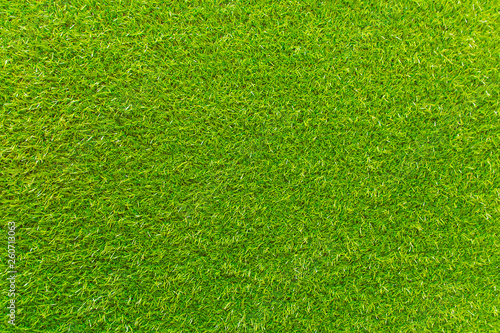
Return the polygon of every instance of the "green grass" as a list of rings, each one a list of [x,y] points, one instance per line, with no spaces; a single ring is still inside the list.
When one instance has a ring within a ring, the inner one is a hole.
[[[339,1],[14,1],[0,0],[0,168],[3,288],[2,332],[500,332],[500,118],[499,114],[500,8],[499,0]],[[16,327],[7,324],[7,224],[16,221],[18,287]]]

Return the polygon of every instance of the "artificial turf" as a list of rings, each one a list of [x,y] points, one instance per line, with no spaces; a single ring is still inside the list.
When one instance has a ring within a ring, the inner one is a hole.
[[[500,168],[499,70],[500,66],[500,4],[499,0],[339,1],[0,1],[0,172],[4,297],[0,332],[500,332]],[[15,327],[7,323],[7,222],[16,222],[17,286]]]

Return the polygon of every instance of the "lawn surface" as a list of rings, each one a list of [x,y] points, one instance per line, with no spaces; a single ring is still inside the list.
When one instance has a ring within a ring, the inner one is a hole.
[[[0,0],[0,202],[3,311],[0,332],[500,332],[500,86],[500,1],[474,1],[384,1],[14,1]],[[8,324],[7,223],[16,222],[17,288],[16,328]]]

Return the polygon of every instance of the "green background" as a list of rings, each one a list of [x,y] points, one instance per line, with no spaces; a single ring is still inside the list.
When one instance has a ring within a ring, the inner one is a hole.
[[[0,168],[2,248],[7,249],[7,221],[16,221],[18,279],[16,330],[7,325],[7,274],[3,273],[3,311],[0,332],[51,332],[500,332],[499,264],[500,260],[500,120],[499,115],[500,1],[19,1],[0,0]],[[1,259],[6,272],[7,250]]]

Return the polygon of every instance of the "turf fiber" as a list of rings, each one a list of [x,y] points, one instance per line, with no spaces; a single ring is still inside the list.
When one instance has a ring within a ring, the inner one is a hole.
[[[500,332],[500,120],[499,116],[500,8],[499,0],[247,1],[80,1],[0,1],[0,158],[2,278],[3,310],[0,332]],[[15,327],[7,323],[7,222],[16,222],[17,286]]]

